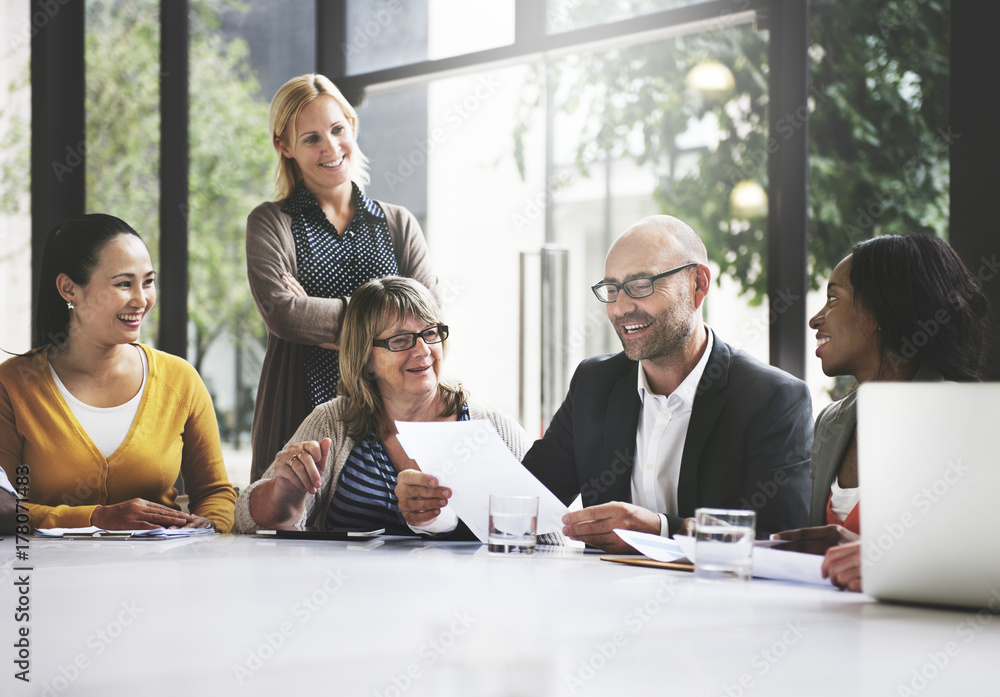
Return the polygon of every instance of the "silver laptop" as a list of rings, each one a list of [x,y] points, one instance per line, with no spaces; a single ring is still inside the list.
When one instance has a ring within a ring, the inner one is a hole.
[[[1000,383],[869,383],[861,386],[858,398],[858,452],[861,493],[862,581],[864,593],[883,600],[987,608],[1000,613]]]

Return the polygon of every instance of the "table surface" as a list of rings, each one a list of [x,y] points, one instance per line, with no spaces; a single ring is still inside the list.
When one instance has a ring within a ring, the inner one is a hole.
[[[394,538],[360,543],[263,539],[229,535],[166,541],[73,541],[30,539],[27,562],[15,561],[14,539],[0,541],[2,616],[0,695],[288,695],[299,688],[328,690],[329,694],[388,697],[427,695],[511,696],[668,694],[737,697],[748,695],[939,695],[1000,694],[1000,616],[953,610],[892,605],[831,589],[755,579],[747,584],[698,583],[690,573],[601,562],[598,554],[545,548],[532,557],[491,556],[482,545]],[[14,679],[17,631],[26,626],[30,633],[30,686]],[[15,609],[27,574],[30,620],[15,623]]]

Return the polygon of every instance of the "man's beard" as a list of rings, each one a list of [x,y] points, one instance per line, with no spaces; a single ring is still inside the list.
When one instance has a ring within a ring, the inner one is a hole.
[[[680,304],[673,305],[670,309],[656,318],[643,313],[638,313],[616,320],[614,327],[628,358],[635,361],[652,359],[681,354],[694,331],[696,322],[695,314]],[[646,324],[656,319],[655,323],[650,326],[651,332],[641,341],[631,341],[627,343],[624,325],[631,324]]]

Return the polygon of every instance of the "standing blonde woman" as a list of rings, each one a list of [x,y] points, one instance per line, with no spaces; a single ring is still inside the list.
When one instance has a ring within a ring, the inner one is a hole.
[[[290,80],[279,89],[270,105],[269,134],[278,158],[275,200],[263,203],[252,211],[248,219],[246,241],[248,272],[251,289],[269,334],[257,396],[252,430],[253,462],[251,481],[257,480],[305,417],[317,406],[335,397],[339,380],[338,351],[342,316],[356,288],[370,279],[394,275],[414,278],[433,292],[438,282],[429,265],[426,242],[414,216],[405,208],[367,198],[362,189],[369,180],[367,160],[356,143],[358,115],[331,81],[320,74],[305,74]]]

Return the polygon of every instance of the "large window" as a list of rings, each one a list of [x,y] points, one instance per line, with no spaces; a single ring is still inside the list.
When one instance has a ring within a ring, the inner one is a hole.
[[[28,3],[0,2],[0,25],[6,28],[6,39],[0,47],[0,349],[12,352],[22,352],[30,349],[30,304],[25,301],[31,294],[31,225],[29,199],[30,143],[30,120],[31,102],[29,84],[30,30]]]

